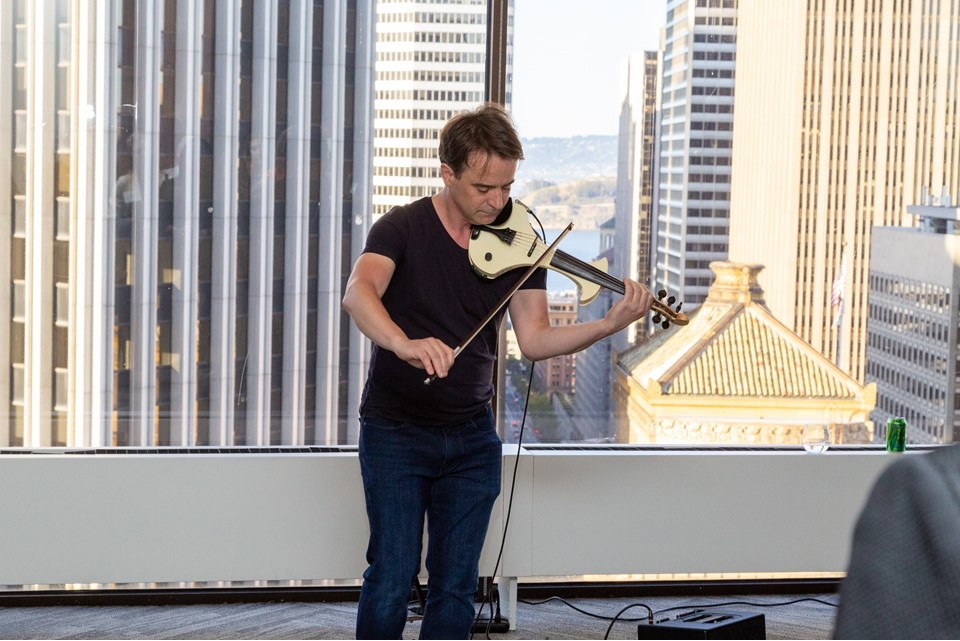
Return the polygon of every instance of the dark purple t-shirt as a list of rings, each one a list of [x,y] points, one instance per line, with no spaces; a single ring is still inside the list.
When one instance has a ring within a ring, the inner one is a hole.
[[[431,199],[427,197],[390,211],[372,226],[363,251],[383,255],[393,260],[396,268],[382,301],[394,322],[412,339],[436,337],[454,349],[461,344],[525,272],[527,268],[516,268],[492,280],[476,273],[470,263],[467,250],[459,246],[449,235],[440,220]],[[443,425],[461,422],[478,414],[492,398],[498,329],[505,312],[505,307],[458,355],[447,377],[425,385],[426,373],[397,358],[393,352],[374,345],[360,409],[361,415],[428,425]],[[546,270],[540,269],[521,288],[546,288]]]

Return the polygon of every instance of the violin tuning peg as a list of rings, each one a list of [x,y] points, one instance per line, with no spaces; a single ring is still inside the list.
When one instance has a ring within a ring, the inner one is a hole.
[[[679,312],[682,306],[682,301],[679,303],[678,303],[675,309],[675,310]]]
[[[662,289],[657,292],[658,299],[663,299],[666,295],[667,293],[665,289]]]
[[[652,321],[656,324],[656,323],[660,323],[662,319],[661,314],[657,313],[652,317]]]
[[[676,302],[676,298],[674,296],[670,296],[667,300],[667,303],[671,305]]]
[[[668,329],[670,325],[670,322],[668,321],[664,321],[661,323],[661,327],[664,329]]]

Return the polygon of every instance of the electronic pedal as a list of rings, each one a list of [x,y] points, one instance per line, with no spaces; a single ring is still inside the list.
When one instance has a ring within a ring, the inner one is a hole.
[[[675,617],[638,625],[638,639],[765,639],[765,618],[763,614],[725,611],[710,611],[702,609],[696,609]]]

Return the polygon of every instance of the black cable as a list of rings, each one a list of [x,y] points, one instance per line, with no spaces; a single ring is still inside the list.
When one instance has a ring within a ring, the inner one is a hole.
[[[777,607],[791,605],[805,601],[809,601],[832,607],[838,607],[838,604],[813,597],[805,597],[778,603],[759,603],[744,601],[735,601],[707,604],[698,604],[677,606],[654,611],[644,603],[634,603],[623,608],[613,617],[593,613],[578,607],[559,597],[554,596],[543,600],[537,601],[518,600],[519,603],[533,606],[542,605],[552,601],[557,601],[586,616],[603,620],[609,620],[610,624],[603,638],[608,638],[613,626],[617,622],[636,622],[645,620],[653,625],[655,616],[667,612],[686,609],[694,610],[698,609],[722,607],[734,605],[744,605],[761,608],[768,607]],[[621,614],[634,607],[641,607],[646,608],[649,614],[645,617],[635,618],[621,618]]]
[[[516,460],[513,469],[507,510],[500,547],[492,575],[495,577],[501,561],[505,545],[512,509],[519,463],[521,458],[520,453],[526,423],[526,419],[532,385],[533,374],[535,363],[531,360],[529,376],[520,428],[518,435]],[[485,635],[488,640],[494,617],[492,599],[493,589],[491,589],[485,597],[478,610],[473,626],[475,627],[479,621],[485,605],[490,602],[490,617],[486,625]],[[471,640],[474,635],[471,631]]]
[[[493,573],[494,578],[501,562],[510,520],[512,509],[523,438],[532,385],[535,362],[530,360],[530,368],[528,381],[520,427],[518,434],[516,458],[512,474],[509,498],[501,543]],[[485,631],[486,639],[490,639],[490,632],[494,618],[492,596],[496,588],[492,588],[481,603],[474,621],[473,628],[479,621],[485,605],[490,604],[490,616]],[[528,209],[529,213],[539,225],[541,234],[540,238],[545,242],[546,234],[542,222],[536,215],[532,209]],[[499,612],[500,597],[498,592],[497,607]],[[473,637],[473,632],[471,632],[471,640]]]
[[[617,614],[610,622],[610,623],[603,638],[605,640],[609,638],[609,635],[614,625],[620,618],[623,613],[634,607],[644,607],[648,612],[648,621],[652,624],[654,615],[652,609],[645,604],[640,603],[636,603],[623,607]]]
[[[541,601],[534,602],[525,600],[518,599],[518,602],[527,605],[535,606],[544,604],[550,601],[558,601],[578,612],[587,616],[607,621],[614,620],[614,617],[593,613],[578,607],[562,598],[554,596]],[[626,622],[633,622],[649,620],[649,617],[641,617],[639,618],[622,618],[619,620]]]
[[[528,212],[534,219],[538,224],[540,228],[540,239],[545,242],[546,235],[542,221],[538,217],[533,210],[528,208]]]
[[[700,604],[679,606],[658,610],[655,614],[661,614],[667,612],[683,609],[696,609],[722,607],[734,605],[744,605],[754,607],[777,607],[791,605],[806,601],[810,601],[815,602],[832,607],[838,607],[838,604],[813,597],[805,597],[789,601],[777,603],[759,603],[744,601],[735,601],[707,604]]]

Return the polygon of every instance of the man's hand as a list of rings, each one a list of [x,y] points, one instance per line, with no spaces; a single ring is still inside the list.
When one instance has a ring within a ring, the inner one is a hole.
[[[447,376],[455,358],[454,349],[448,346],[436,338],[426,338],[424,339],[408,340],[400,344],[395,351],[398,357],[409,364],[420,369],[424,369],[429,375],[443,378]]]
[[[624,286],[625,292],[623,297],[613,305],[604,319],[611,324],[614,330],[609,333],[615,333],[648,314],[654,301],[654,297],[647,287],[630,279],[624,279]]]

